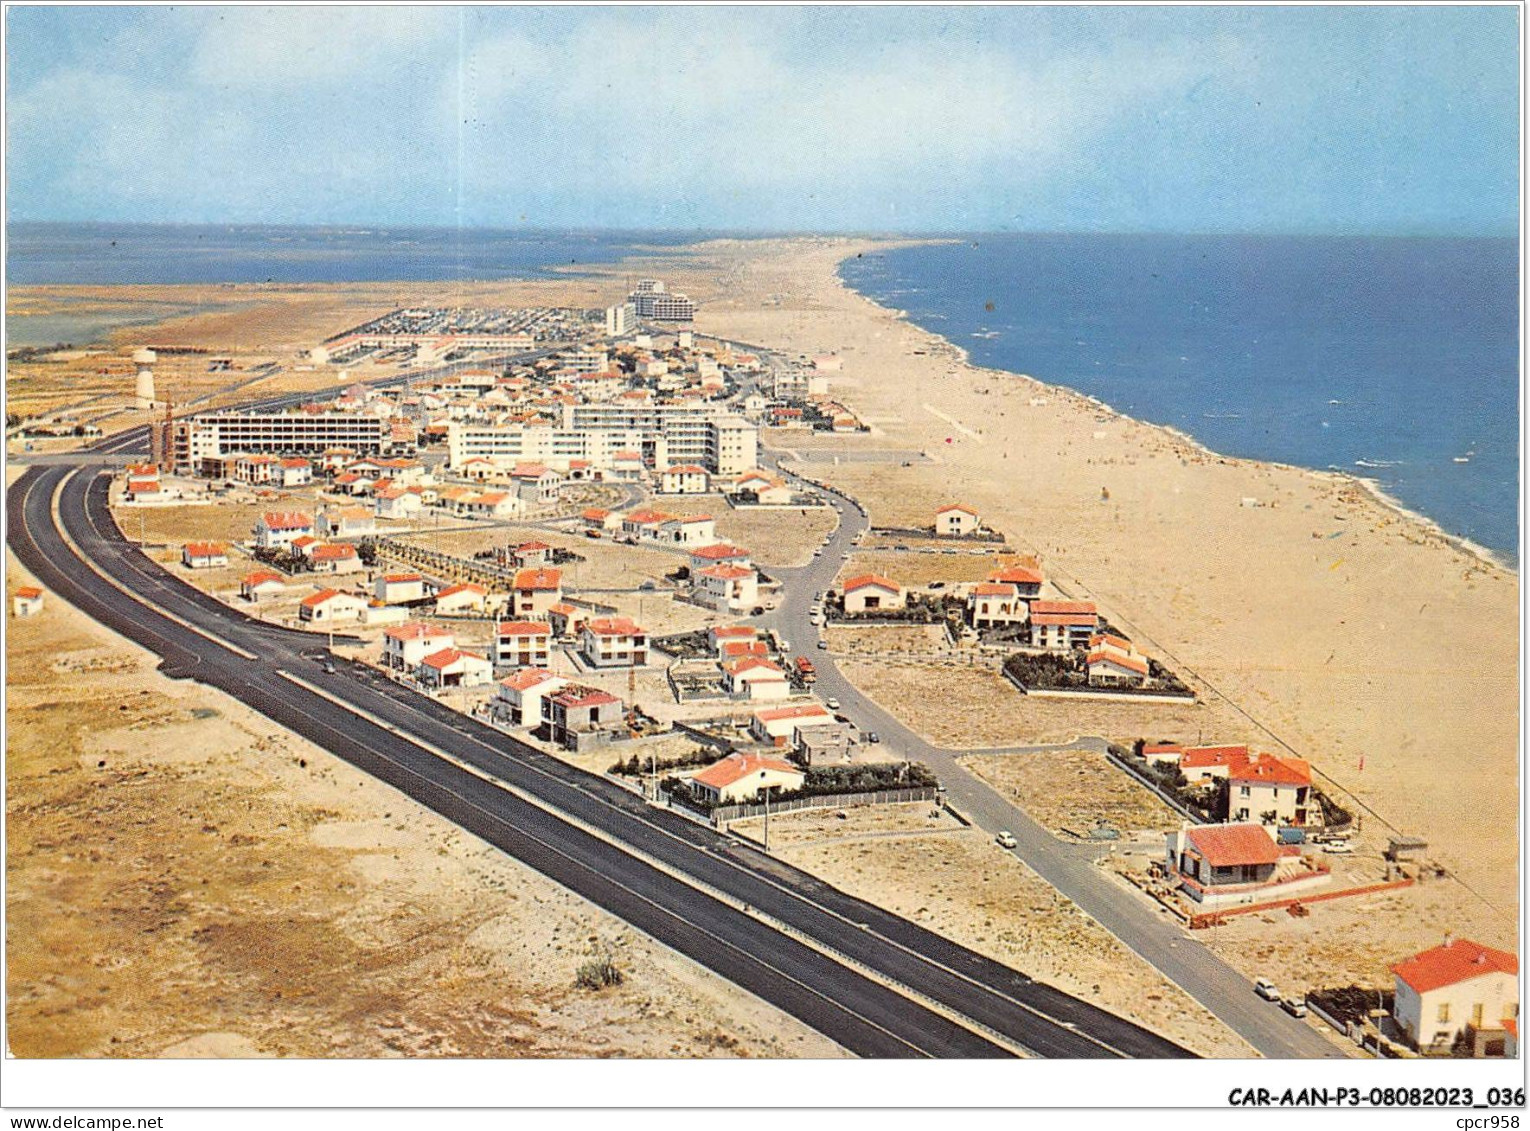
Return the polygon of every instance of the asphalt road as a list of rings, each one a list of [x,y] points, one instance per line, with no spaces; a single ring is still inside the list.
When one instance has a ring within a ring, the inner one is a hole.
[[[1037,982],[732,840],[648,804],[622,789],[362,669],[342,665],[332,677],[300,653],[313,647],[313,636],[260,624],[183,584],[123,540],[106,508],[106,480],[82,473],[62,484],[59,518],[84,555],[133,592],[124,594],[80,562],[54,529],[48,501],[67,469],[31,469],[8,493],[12,545],[38,578],[90,615],[164,655],[166,671],[215,685],[420,800],[679,950],[782,1007],[861,1055],[1002,1055],[1002,1047],[858,973],[863,968],[956,1012],[1034,1055],[1067,1057],[1186,1056],[1187,1052],[1145,1029]],[[382,721],[380,727],[279,677],[289,670]],[[159,613],[159,608],[261,658],[244,659]],[[506,792],[508,785],[609,838],[593,840],[578,826]],[[640,905],[595,881],[595,875],[628,877],[624,887],[649,897]],[[445,750],[489,779],[474,775],[404,739],[406,734]],[[739,953],[771,955],[771,970],[739,961]],[[726,899],[700,893],[671,873],[679,873]],[[735,903],[756,909],[772,923],[741,913]],[[801,969],[779,970],[786,950]],[[518,841],[512,833],[527,829],[536,843]]]
[[[1343,1058],[1346,1054],[1308,1022],[1293,1018],[1252,992],[1250,980],[1204,946],[1197,934],[1183,929],[1172,917],[1111,876],[1094,862],[1107,847],[1064,843],[956,761],[968,751],[942,749],[929,743],[864,694],[839,671],[832,653],[816,649],[820,631],[809,622],[814,593],[828,590],[870,521],[854,500],[830,488],[815,484],[839,510],[841,522],[820,555],[798,569],[775,569],[783,581],[783,597],[776,609],[760,620],[791,642],[793,653],[810,656],[817,672],[815,694],[840,701],[839,711],[863,730],[876,732],[889,755],[926,763],[945,785],[950,803],[978,826],[993,834],[1008,830],[1018,841],[1013,853],[1131,949],[1191,995],[1263,1055],[1274,1058]]]

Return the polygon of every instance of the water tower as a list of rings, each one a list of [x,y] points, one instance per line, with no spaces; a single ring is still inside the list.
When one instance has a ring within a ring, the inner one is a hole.
[[[134,351],[132,358],[137,368],[135,387],[136,408],[143,410],[155,408],[155,390],[152,366],[156,360],[156,353],[147,347],[143,347]]]

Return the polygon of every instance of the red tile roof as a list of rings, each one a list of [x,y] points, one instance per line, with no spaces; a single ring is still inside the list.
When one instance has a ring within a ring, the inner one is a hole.
[[[769,660],[751,656],[724,664],[724,670],[735,676],[757,670],[780,674],[784,678],[785,674],[783,669]]]
[[[763,710],[755,713],[754,718],[765,723],[789,719],[820,717],[827,718],[832,717],[829,711],[822,705],[815,703],[810,703]]]
[[[698,574],[722,580],[735,580],[755,576],[755,571],[750,568],[729,564],[719,564],[698,570]]]
[[[561,589],[561,571],[550,568],[522,569],[515,574],[513,586],[517,591],[527,590],[540,591],[555,591]]]
[[[300,604],[305,607],[314,608],[336,598],[350,596],[339,591],[331,589],[323,589],[302,600]],[[352,599],[361,600],[353,597]]]
[[[267,570],[257,570],[245,576],[242,580],[242,585],[246,587],[251,588],[273,582],[285,584],[283,576],[275,571]]]
[[[1310,765],[1306,760],[1290,756],[1283,757],[1261,752],[1251,760],[1241,765],[1232,765],[1229,769],[1229,777],[1231,782],[1250,782],[1270,785],[1309,786],[1311,782]]]
[[[752,640],[758,637],[760,631],[752,626],[744,625],[735,625],[733,626],[717,626],[710,630],[714,640],[745,638]]]
[[[570,685],[553,696],[553,700],[566,707],[574,707],[620,703],[619,698],[603,690],[583,685]]]
[[[1517,976],[1519,962],[1514,954],[1490,948],[1466,939],[1457,939],[1443,945],[1420,953],[1390,967],[1390,971],[1418,993],[1424,993],[1486,974],[1495,973]]]
[[[469,582],[456,584],[443,589],[435,594],[435,598],[439,602],[441,598],[453,596],[465,592],[471,592],[480,596],[487,596],[487,590],[482,586]]]
[[[980,583],[974,586],[972,592],[974,596],[985,597],[1011,597],[1018,596],[1018,589],[1013,584],[1003,583],[993,583]]]
[[[36,599],[42,597],[43,593],[42,589],[35,587],[21,587],[16,590],[14,595],[23,599]]]
[[[207,557],[226,556],[227,550],[226,545],[216,542],[190,542],[184,545],[184,550],[187,555],[194,558]]]
[[[435,652],[423,658],[421,663],[437,670],[442,670],[466,658],[487,662],[483,658],[475,654],[452,647]]]
[[[768,656],[768,649],[764,641],[754,640],[724,640],[721,644],[721,653],[724,658],[731,659],[746,656]]]
[[[956,503],[945,505],[937,509],[936,514],[943,514],[954,511],[959,511],[970,515],[974,517],[978,517],[978,511],[970,506],[963,504]]]
[[[901,592],[901,587],[895,582],[882,576],[873,574],[859,575],[859,576],[846,580],[842,591],[847,594],[869,586],[881,588],[891,592]]]
[[[719,790],[726,788],[749,776],[766,771],[791,774],[800,778],[805,776],[800,768],[780,760],[753,754],[735,754],[724,758],[693,776],[693,780]]]
[[[551,546],[543,542],[537,541],[529,541],[516,547],[514,552],[519,553],[546,552],[552,550]]]
[[[261,517],[266,528],[273,530],[284,530],[310,528],[314,525],[312,516],[302,512],[268,512]]]
[[[496,633],[500,636],[548,636],[552,633],[548,624],[542,622],[525,620],[501,622],[497,625]]]
[[[994,570],[987,576],[990,582],[1040,585],[1044,580],[1042,575],[1039,571],[1021,566],[1011,565]]]
[[[386,629],[384,635],[389,638],[404,641],[450,637],[454,635],[451,631],[442,627],[421,622],[411,622]]]
[[[1143,676],[1147,676],[1149,672],[1149,667],[1146,661],[1134,656],[1126,656],[1114,653],[1100,652],[1093,652],[1087,658],[1087,664],[1092,667],[1096,665],[1114,665],[1131,671]]]
[[[516,691],[525,691],[549,682],[562,679],[547,670],[527,667],[521,669],[499,681],[500,685]]]
[[[334,561],[349,560],[358,556],[356,548],[348,544],[326,544],[315,547],[310,556],[316,561]]]
[[[1248,745],[1235,745],[1231,746],[1209,746],[1184,748],[1181,760],[1181,769],[1187,769],[1214,766],[1229,766],[1240,765],[1248,761],[1250,755]]]
[[[713,561],[747,558],[750,554],[747,550],[725,543],[718,543],[690,550],[690,556],[694,559]]]
[[[629,617],[608,617],[594,619],[586,623],[586,628],[592,633],[599,636],[620,636],[645,634],[645,630]]]
[[[1279,846],[1263,827],[1249,823],[1198,827],[1187,831],[1184,836],[1206,862],[1214,867],[1223,866],[1273,864],[1280,859]]]

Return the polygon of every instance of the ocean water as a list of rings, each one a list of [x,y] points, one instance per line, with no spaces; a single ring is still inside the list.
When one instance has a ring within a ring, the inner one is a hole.
[[[1519,534],[1519,344],[1518,247],[1515,239],[1062,235],[989,235],[850,259],[840,270],[848,285],[967,350],[975,363],[1073,387],[1137,418],[1179,428],[1217,452],[1366,476],[1408,507],[1515,564]]]
[[[677,245],[705,237],[705,233],[524,232],[480,229],[46,223],[8,224],[8,280],[13,284],[101,285],[495,280],[542,276],[557,267],[612,262],[644,247]]]

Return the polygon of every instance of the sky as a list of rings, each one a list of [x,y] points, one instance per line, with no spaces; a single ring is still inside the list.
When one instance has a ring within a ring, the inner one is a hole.
[[[1518,228],[1518,11],[1516,7],[503,8],[11,7],[6,11],[7,219],[834,232],[1083,231],[1509,234]]]

